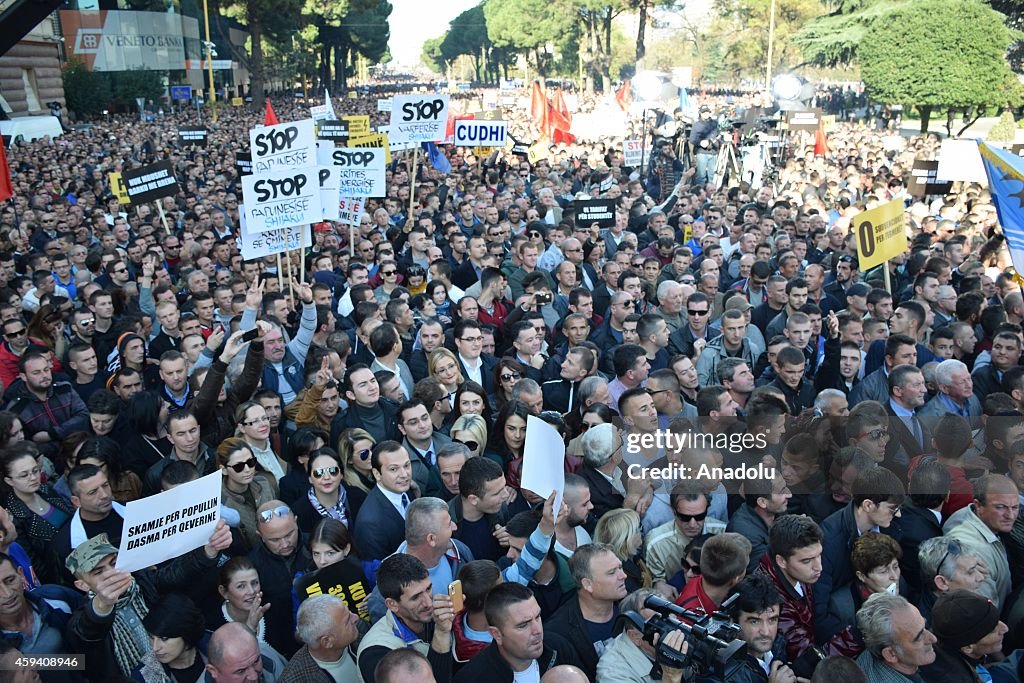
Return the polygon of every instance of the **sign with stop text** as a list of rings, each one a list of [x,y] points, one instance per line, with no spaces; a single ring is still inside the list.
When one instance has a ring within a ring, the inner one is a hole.
[[[316,157],[316,134],[313,119],[304,120],[254,128],[249,133],[254,174],[298,168],[314,165]]]
[[[852,220],[855,231],[858,255],[859,267],[862,272],[867,271],[906,251],[908,247],[905,225],[904,205],[902,199],[897,199],[856,215]]]
[[[248,261],[300,249],[302,245],[313,244],[309,225],[294,226],[262,232],[250,232],[247,225],[245,209],[244,205],[239,205],[240,221],[240,234],[238,242],[243,260]]]
[[[206,544],[212,536],[220,516],[221,487],[222,474],[217,472],[158,494],[127,503],[125,511],[123,531],[115,569],[131,572],[147,568],[189,552]]]
[[[335,148],[331,154],[331,165],[338,171],[340,195],[348,197],[382,197],[386,195],[385,150],[378,148]]]
[[[506,121],[482,120],[466,120],[460,119],[455,121],[454,142],[455,146],[474,147],[480,146],[501,147],[505,145],[507,136],[507,125]]]
[[[315,165],[301,169],[285,170],[242,177],[242,183],[246,206],[245,216],[248,229],[251,233],[256,233],[298,225],[320,222],[322,218],[320,195],[319,170]]]
[[[422,93],[409,95],[397,95],[393,98],[391,114],[389,139],[398,142],[431,142],[445,139],[449,105],[449,95]]]

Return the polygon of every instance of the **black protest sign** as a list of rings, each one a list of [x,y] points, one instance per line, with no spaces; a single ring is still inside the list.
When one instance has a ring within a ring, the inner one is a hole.
[[[190,144],[206,146],[208,138],[208,129],[204,126],[184,126],[179,128],[179,141],[185,145]]]
[[[818,129],[821,119],[821,109],[814,109],[807,111],[795,111],[787,112],[786,122],[790,130],[797,131],[808,131],[812,132]]]
[[[294,581],[293,586],[300,602],[308,598],[323,594],[333,595],[344,600],[351,612],[359,614],[364,621],[369,621],[367,599],[371,589],[361,568],[354,562],[344,560],[298,577]]]
[[[577,200],[573,203],[576,226],[589,226],[596,222],[602,228],[612,227],[615,223],[615,213],[616,199],[593,199],[589,200]]]
[[[164,197],[176,195],[180,190],[171,162],[165,160],[137,169],[123,172],[123,178],[127,192],[132,204],[138,204],[157,200]]]
[[[532,143],[526,143],[519,140],[510,133],[508,135],[508,140],[512,142],[511,152],[514,154],[523,155],[527,155]]]
[[[911,171],[911,176],[907,184],[908,192],[911,196],[923,197],[929,195],[945,195],[951,190],[953,182],[938,181],[937,174],[939,161],[916,160]]]
[[[246,153],[236,152],[236,159],[235,166],[240,177],[243,176],[252,175],[252,157],[251,153]]]
[[[344,120],[322,120],[317,125],[317,137],[321,140],[330,140],[343,145],[350,136],[350,126],[348,121]]]

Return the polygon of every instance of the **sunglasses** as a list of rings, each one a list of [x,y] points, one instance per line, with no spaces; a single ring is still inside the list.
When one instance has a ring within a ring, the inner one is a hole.
[[[242,473],[247,468],[253,469],[255,470],[258,463],[257,459],[251,456],[248,460],[230,465],[228,467],[238,473]]]
[[[477,451],[479,447],[479,443],[472,440],[462,441],[454,438],[452,442],[461,444],[465,446],[472,451]]]
[[[887,429],[876,429],[858,434],[857,438],[862,438],[869,435],[872,440],[878,440],[882,438],[888,437],[889,433]]]
[[[392,276],[396,274],[397,270],[391,270],[389,271],[382,271],[382,275],[386,277]]]
[[[371,449],[361,449],[357,454],[361,460],[365,461],[371,457]]]
[[[682,563],[682,568],[685,572],[689,572],[694,575],[697,576],[701,575],[701,571],[699,563],[698,564],[692,563],[684,559]]]
[[[688,523],[694,521],[704,521],[707,516],[707,510],[705,512],[693,515],[688,515],[676,512],[675,515],[680,521],[684,523]]]
[[[259,518],[265,523],[269,523],[274,517],[286,517],[291,513],[291,509],[287,506],[281,506],[259,513]]]
[[[514,379],[517,380],[521,378],[521,374],[517,372],[512,372],[508,373],[504,373],[499,376],[502,381],[510,381]]]
[[[317,468],[312,471],[313,477],[319,479],[325,476],[334,476],[338,475],[340,468],[336,466],[332,466],[324,468]]]
[[[699,310],[687,309],[687,314],[695,316],[703,316],[708,314],[710,310]]]

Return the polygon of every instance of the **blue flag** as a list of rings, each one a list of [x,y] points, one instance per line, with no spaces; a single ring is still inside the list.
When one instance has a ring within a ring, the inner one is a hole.
[[[979,151],[988,178],[991,195],[997,210],[999,220],[1015,270],[1024,276],[1024,158],[1003,149],[989,146],[979,140]]]
[[[422,147],[426,152],[432,167],[436,170],[442,173],[451,173],[451,165],[446,156],[442,153],[434,142],[423,142]]]

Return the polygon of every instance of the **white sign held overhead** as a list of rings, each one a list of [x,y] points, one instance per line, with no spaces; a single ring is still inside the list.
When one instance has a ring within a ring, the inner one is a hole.
[[[341,197],[339,201],[339,221],[351,225],[358,225],[363,211],[364,201],[364,197]]]
[[[987,184],[988,180],[978,147],[977,141],[972,139],[963,140],[947,139],[942,141],[938,159],[938,167],[936,175],[936,179],[940,181],[966,181]]]
[[[316,137],[313,119],[304,120],[254,128],[249,132],[254,175],[264,172],[298,168],[314,165],[316,156]]]
[[[322,105],[317,105],[310,107],[311,118],[315,122],[328,119],[332,117],[331,114],[332,114],[330,106],[327,103]]]
[[[244,206],[240,204],[239,208],[240,220],[240,236],[238,242],[243,260],[253,260],[280,253],[301,248],[302,244],[312,244],[309,225],[296,226],[259,233],[250,233],[247,228]],[[302,238],[302,231],[306,231],[306,238]]]
[[[219,471],[177,487],[171,490],[128,503],[125,510],[123,531],[115,569],[128,572],[144,569],[189,552],[206,544],[212,536],[220,516],[222,477]]]
[[[554,490],[556,494],[553,510],[560,510],[564,494],[565,472],[564,468],[565,446],[561,436],[555,427],[532,415],[527,417],[527,428],[521,478],[521,488],[531,491],[546,500]]]
[[[339,173],[339,191],[342,196],[351,197],[370,197],[386,195],[386,151],[380,148],[335,148],[331,155],[332,165]]]
[[[254,233],[319,222],[322,216],[318,167],[309,166],[301,169],[286,170],[243,177],[242,181],[246,207],[246,220],[250,231]]]
[[[641,166],[643,154],[643,147],[641,139],[625,140],[623,144],[624,162],[627,167],[635,167]]]
[[[471,120],[459,119],[455,121],[454,134],[454,145],[459,146],[481,146],[502,147],[506,144],[507,132],[507,122],[490,120]]]
[[[436,142],[444,139],[445,135],[449,108],[449,94],[414,94],[412,95],[397,95],[393,98],[390,122],[391,132],[388,138],[398,142]]]
[[[392,103],[393,103],[391,98],[386,98],[377,100],[377,112],[392,112]]]

